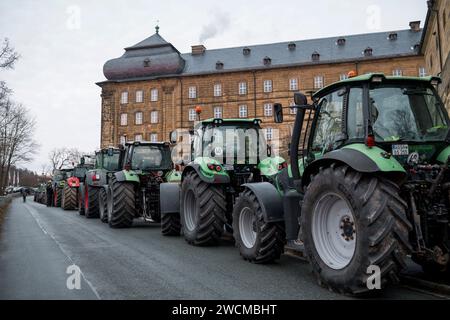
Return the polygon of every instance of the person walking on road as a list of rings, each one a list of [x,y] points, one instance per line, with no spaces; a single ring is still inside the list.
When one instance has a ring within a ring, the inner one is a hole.
[[[23,198],[23,202],[26,202],[27,192],[24,187],[23,189],[22,187],[21,192],[21,194]]]

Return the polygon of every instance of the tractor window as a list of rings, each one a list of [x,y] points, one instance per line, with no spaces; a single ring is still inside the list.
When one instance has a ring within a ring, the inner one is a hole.
[[[103,156],[102,164],[102,168],[103,168],[108,171],[115,171],[119,170],[120,153],[119,152],[115,152],[112,156],[108,156],[108,155],[106,152]]]
[[[343,104],[344,95],[340,94],[340,89],[320,99],[319,104],[319,113],[316,125],[312,147],[311,151],[323,153],[330,151],[336,148],[335,144],[342,136],[342,126]]]
[[[132,169],[137,170],[151,170],[167,168],[171,167],[171,161],[170,152],[169,148],[165,149],[161,147],[148,145],[143,145],[141,146],[137,146],[133,148],[131,164]]]
[[[448,130],[448,125],[446,117],[444,116],[440,100],[436,96],[433,90],[422,85],[418,86],[396,86],[392,85],[372,88],[370,92],[371,111],[373,127],[375,138],[379,141],[389,142],[396,141],[421,141],[442,140],[446,137]]]
[[[350,89],[348,101],[347,120],[347,133],[349,139],[359,139],[364,138],[364,133],[363,110],[363,89],[355,87]]]

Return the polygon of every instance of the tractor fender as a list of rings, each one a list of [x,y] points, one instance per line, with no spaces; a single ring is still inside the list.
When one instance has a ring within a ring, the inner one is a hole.
[[[406,172],[400,163],[393,156],[387,156],[385,151],[377,147],[368,147],[363,144],[353,144],[325,154],[322,158],[314,161],[306,167],[302,179],[302,185],[308,185],[311,179],[311,176],[319,171],[321,167],[326,167],[337,162],[347,165],[356,171],[364,173],[383,173],[393,181],[399,183],[403,182],[406,177]]]
[[[175,183],[160,183],[160,209],[161,215],[172,213],[180,213],[180,185]]]
[[[258,200],[261,206],[265,222],[280,222],[284,221],[283,206],[283,202],[282,198],[276,188],[270,183],[266,182],[260,183],[252,183],[244,184],[243,187],[247,188],[253,192]]]
[[[189,172],[194,171],[197,173],[201,180],[209,184],[226,184],[230,183],[230,177],[226,174],[213,174],[215,173],[207,174],[210,172],[206,172],[204,171],[206,170],[202,169],[202,165],[198,163],[192,162],[184,168],[182,175],[182,181]]]
[[[117,181],[120,182],[127,182],[140,183],[139,176],[133,171],[124,170],[113,173],[115,176]]]

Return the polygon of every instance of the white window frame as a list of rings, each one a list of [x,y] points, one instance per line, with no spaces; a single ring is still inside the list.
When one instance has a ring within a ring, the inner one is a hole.
[[[297,114],[297,108],[289,108],[289,114],[293,115]],[[289,107],[291,107],[295,106],[295,101],[290,101],[289,103]]]
[[[271,93],[273,90],[273,85],[272,80],[264,80],[263,85],[263,89],[264,93]]]
[[[123,91],[121,94],[121,101],[120,99],[121,104],[128,104],[128,91]]]
[[[128,124],[128,114],[126,113],[121,113],[120,118],[120,125],[123,126],[127,126]]]
[[[248,116],[248,110],[247,105],[240,105],[239,108],[239,118],[247,118]]]
[[[136,93],[135,97],[135,101],[136,103],[140,103],[144,102],[144,94],[143,90],[137,90]]]
[[[264,115],[265,117],[269,117],[273,116],[273,104],[271,103],[265,103],[264,106]]]
[[[221,97],[222,95],[222,84],[218,83],[217,83],[215,84],[214,85],[214,97]]]
[[[320,89],[324,87],[324,77],[322,76],[315,76],[314,79],[314,89]]]
[[[291,78],[289,81],[289,90],[292,91],[297,91],[298,89],[298,78]]]
[[[136,134],[134,138],[134,141],[143,141],[143,139],[142,134]]]
[[[159,116],[158,111],[154,110],[156,111],[151,111],[150,116],[151,123],[154,124],[158,123]]]
[[[269,127],[265,129],[265,133],[266,139],[267,141],[271,141],[273,138],[273,128]]]
[[[121,145],[125,145],[127,141],[126,136],[122,135],[119,137],[119,142]]]
[[[152,102],[157,102],[158,100],[158,89],[154,88],[152,90],[151,88],[150,95],[151,95],[150,100]]]
[[[419,77],[426,77],[427,75],[426,68],[424,67],[419,67],[419,71],[418,73]]]
[[[143,123],[143,112],[139,111],[135,113],[135,125],[142,125]]]
[[[151,133],[150,136],[150,142],[158,142],[158,134],[156,133]]]
[[[188,89],[188,97],[191,99],[196,99],[197,97],[197,87],[195,86],[190,86]]]
[[[214,118],[219,119],[223,118],[223,108],[220,106],[216,106],[213,108],[213,112]]]
[[[403,72],[402,69],[395,69],[392,71],[392,75],[395,76],[403,76]]]
[[[190,108],[188,112],[188,117],[189,121],[196,121],[197,117],[197,116],[196,112],[194,108]]]
[[[243,82],[239,82],[238,88],[239,94],[240,95],[247,95],[247,82],[241,81]]]
[[[339,79],[341,81],[349,79],[348,78],[348,74],[342,73],[344,74],[340,74]]]

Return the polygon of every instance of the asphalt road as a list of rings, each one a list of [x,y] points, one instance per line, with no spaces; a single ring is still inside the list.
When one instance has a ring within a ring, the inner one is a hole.
[[[14,200],[0,230],[0,299],[351,299],[333,293],[318,286],[310,271],[308,264],[296,258],[284,255],[279,262],[269,265],[256,265],[243,261],[232,244],[225,242],[218,247],[203,248],[190,246],[180,237],[162,237],[159,225],[150,225],[139,221],[130,229],[111,229],[97,219],[89,220],[74,211],[64,211],[59,208],[49,208],[33,202],[30,196],[25,204],[19,199]],[[387,290],[380,298],[387,299],[433,299],[437,297],[397,286]],[[67,268],[75,263],[81,270],[81,289],[69,290],[66,285],[68,276]]]

